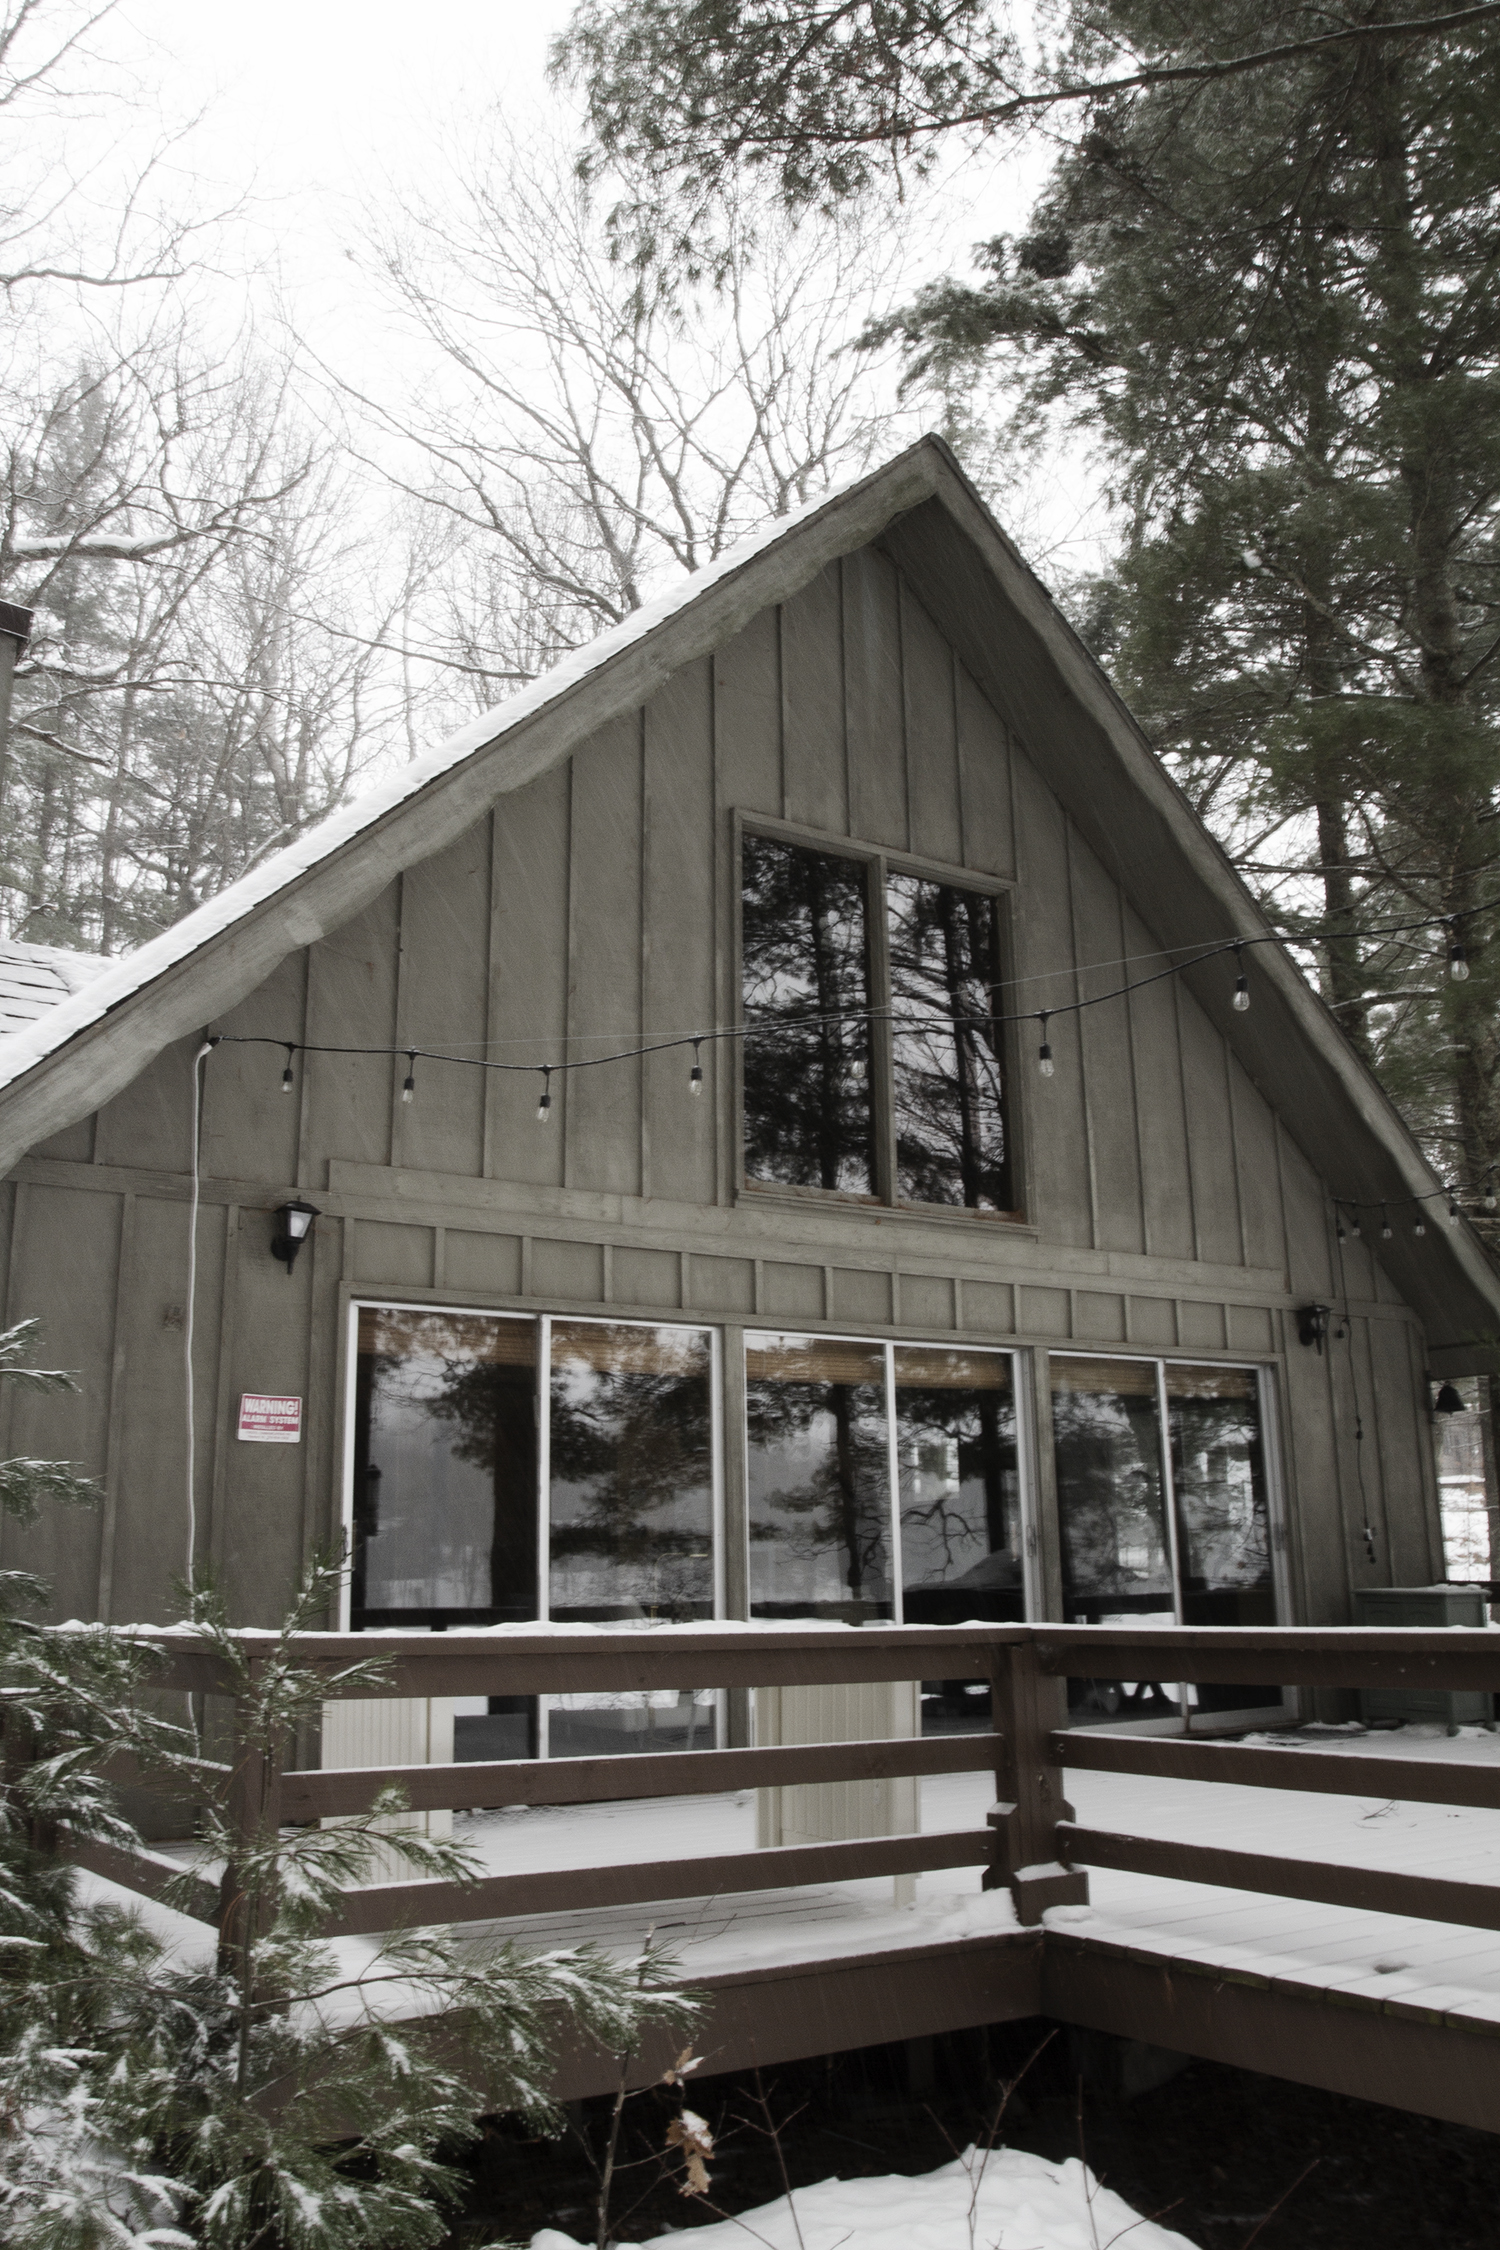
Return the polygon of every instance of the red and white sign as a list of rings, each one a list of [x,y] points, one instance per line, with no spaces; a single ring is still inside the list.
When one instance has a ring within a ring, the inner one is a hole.
[[[301,1440],[302,1399],[297,1396],[246,1393],[241,1396],[238,1429],[238,1438],[247,1441],[295,1444]]]

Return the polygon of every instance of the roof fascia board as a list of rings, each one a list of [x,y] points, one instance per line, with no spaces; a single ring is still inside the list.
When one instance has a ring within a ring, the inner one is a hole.
[[[684,666],[709,654],[771,604],[789,598],[831,562],[868,543],[898,515],[929,497],[945,464],[937,443],[926,438],[870,476],[833,494],[735,567],[718,573],[698,591],[689,579],[677,607],[648,630],[634,634],[530,716],[497,732],[331,851],[193,945],[191,916],[165,937],[181,941],[178,957],[101,1012],[89,988],[48,1012],[45,1051],[0,1091],[0,1175],[29,1150],[122,1091],[160,1051],[211,1023],[255,989],[286,956],[348,922],[401,872],[454,842],[503,797],[542,775],[604,724],[644,703]]]
[[[1097,664],[947,455],[933,500],[896,521],[879,538],[1021,739],[1099,857],[1164,947],[1218,943],[1252,933],[1273,934],[1247,887],[1192,810]],[[1279,943],[1255,948],[1257,1004],[1246,1016],[1232,1011],[1223,961],[1183,972],[1185,981],[1335,1192],[1377,1201],[1433,1192],[1439,1183],[1389,1098]],[[1500,1334],[1500,1276],[1471,1231],[1442,1224],[1421,1240],[1400,1233],[1379,1254],[1393,1281],[1438,1338]],[[1038,742],[1034,711],[1059,685],[1087,724],[1086,731],[1052,723]],[[1033,654],[997,630],[1002,599],[1033,637]],[[967,571],[951,550],[951,525],[970,543],[984,569]]]

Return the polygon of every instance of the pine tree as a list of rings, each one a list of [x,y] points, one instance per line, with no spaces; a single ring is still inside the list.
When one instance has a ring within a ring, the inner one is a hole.
[[[683,2031],[698,2013],[661,1954],[621,1962],[588,1945],[538,1953],[445,1929],[396,1930],[379,1943],[322,1939],[344,1889],[369,1879],[378,1854],[394,1850],[418,1874],[472,1879],[477,1864],[454,1843],[389,1825],[406,1807],[398,1788],[378,1788],[365,1815],[283,1832],[265,1799],[246,1824],[233,1773],[215,1773],[191,1732],[151,1713],[152,1656],[128,1632],[5,1625],[0,1643],[7,1735],[0,1938],[0,2229],[16,2250],[111,2250],[124,2243],[234,2250],[413,2250],[440,2242],[467,2182],[457,2160],[487,2112],[517,2111],[541,2131],[562,2127],[550,2089],[559,2043],[571,2036],[625,2055],[655,2026]],[[200,1913],[208,1878],[218,1891],[219,1931],[184,1951],[140,1914],[84,1896],[57,1849],[71,1831],[138,1846],[95,1769],[125,1748],[158,1786],[199,1804],[200,1846],[176,1902]],[[189,1621],[197,1646],[217,1657],[236,1707],[238,1779],[267,1774],[331,1694],[379,1691],[381,1665],[354,1660],[332,1678],[299,1662],[295,1636],[322,1621],[338,1575],[323,1565],[312,1568],[280,1629],[246,1647],[208,1587],[195,1591]],[[0,1502],[18,1514],[47,1498],[92,1496],[57,1463],[5,1463]],[[71,1381],[15,1366],[30,1329],[0,1339],[0,1372],[56,1388]],[[45,1590],[28,1580],[7,1590],[32,1602]]]

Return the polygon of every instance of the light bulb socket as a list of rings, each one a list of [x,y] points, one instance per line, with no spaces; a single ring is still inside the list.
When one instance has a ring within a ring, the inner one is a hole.
[[[1245,1012],[1249,1010],[1251,1002],[1247,978],[1242,974],[1236,982],[1232,1003],[1233,1008],[1238,1012]]]
[[[415,1090],[414,1068],[415,1060],[415,1051],[408,1051],[408,1073],[403,1082],[401,1097],[403,1103],[410,1104],[414,1098]]]
[[[699,1043],[694,1041],[694,1057],[689,1076],[689,1089],[692,1096],[701,1097],[704,1080]]]
[[[1452,980],[1459,982],[1467,980],[1470,974],[1467,950],[1462,944],[1456,940],[1449,947],[1449,975]]]
[[[544,1081],[543,1090],[539,1098],[536,1116],[539,1123],[545,1124],[549,1122],[552,1105],[552,1099],[550,1091],[550,1069],[544,1069],[543,1074]]]

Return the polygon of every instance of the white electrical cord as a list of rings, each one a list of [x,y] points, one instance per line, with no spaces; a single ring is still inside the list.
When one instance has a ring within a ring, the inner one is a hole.
[[[185,1318],[184,1322],[185,1422],[186,1428],[187,1582],[190,1593],[193,1586],[196,1543],[194,1337],[200,1171],[200,1133],[203,1061],[212,1051],[212,1043],[204,1041],[192,1062],[193,1101],[192,1106],[191,1186]]]

